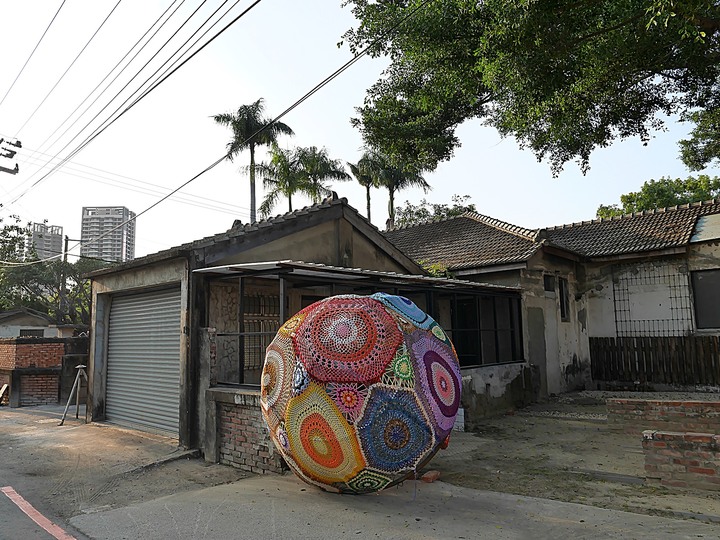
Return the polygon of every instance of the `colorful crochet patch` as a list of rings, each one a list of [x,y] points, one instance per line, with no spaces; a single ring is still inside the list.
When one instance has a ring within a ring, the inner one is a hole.
[[[406,298],[379,293],[369,297],[346,295],[328,298],[303,309],[284,324],[267,350],[261,381],[261,408],[273,442],[293,472],[308,483],[332,492],[365,493],[382,490],[409,477],[430,460],[447,438],[460,403],[461,380],[457,357],[448,336],[434,320]]]

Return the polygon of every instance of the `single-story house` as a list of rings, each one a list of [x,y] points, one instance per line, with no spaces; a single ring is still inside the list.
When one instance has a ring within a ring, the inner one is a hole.
[[[720,328],[720,199],[531,231],[472,211],[447,220],[387,231],[384,236],[419,263],[440,265],[457,278],[521,288],[523,297],[524,345],[528,361],[540,370],[542,396],[590,386],[600,380],[623,378],[634,382],[696,387],[720,385],[717,338]],[[473,372],[473,392],[480,395],[500,368],[484,359],[481,366]]]
[[[524,364],[520,294],[517,288],[461,280],[429,277],[419,265],[389,241],[343,199],[332,198],[315,205],[253,224],[235,223],[228,231],[90,274],[92,285],[92,312],[89,362],[88,421],[102,420],[177,437],[182,446],[203,449],[206,458],[253,470],[276,470],[280,465],[263,427],[259,409],[259,384],[265,348],[288,317],[316,300],[335,294],[371,294],[379,291],[402,294],[433,315],[454,340],[460,355],[509,356]],[[528,370],[525,384],[529,395],[531,384]],[[480,350],[481,334],[485,349]]]
[[[22,306],[6,311],[0,312],[0,338],[23,337],[67,337],[67,325],[56,325],[51,317],[44,313]],[[69,329],[71,338],[74,327]]]

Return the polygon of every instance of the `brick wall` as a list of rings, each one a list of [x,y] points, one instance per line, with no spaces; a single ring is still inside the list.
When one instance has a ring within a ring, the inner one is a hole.
[[[12,369],[15,367],[16,349],[16,339],[0,339],[0,369]]]
[[[631,433],[639,433],[649,429],[676,432],[692,432],[720,434],[720,395],[717,401],[670,401],[627,399],[608,399],[606,403],[609,427]]]
[[[58,403],[59,395],[59,375],[22,375],[20,381],[20,406],[27,406]]]
[[[218,402],[217,425],[220,463],[256,473],[274,472],[278,473],[283,472],[285,466],[280,454],[276,451],[267,431],[261,412],[258,396],[238,396],[239,403],[226,403]]]
[[[75,338],[1,338],[0,343],[0,370],[5,370],[4,374],[0,376],[0,385],[7,383],[11,386],[9,394],[16,393],[17,395],[8,395],[2,400],[14,407],[54,403],[58,403],[60,382],[59,375],[67,347],[87,347],[86,340]],[[25,372],[30,369],[30,373]]]
[[[643,434],[643,446],[645,457],[646,480],[650,483],[658,483],[665,486],[720,491],[720,435],[703,433],[686,433],[646,430]]]
[[[39,343],[27,343],[18,342],[16,353],[16,367],[36,367],[40,368],[47,367],[57,367],[61,366],[65,348],[65,343],[61,342]]]
[[[59,367],[62,362],[62,358],[65,353],[65,341],[61,339],[49,338],[51,339],[30,338],[26,339],[7,338],[0,340],[0,369],[10,369],[32,367],[42,368],[49,367]]]

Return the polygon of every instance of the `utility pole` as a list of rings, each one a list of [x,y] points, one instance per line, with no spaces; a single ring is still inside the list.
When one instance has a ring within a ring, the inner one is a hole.
[[[11,159],[13,159],[17,152],[16,148],[17,149],[22,148],[22,142],[16,139],[12,140],[6,140],[0,137],[0,157]],[[16,161],[14,168],[8,168],[0,165],[0,172],[3,172],[11,174],[17,174],[19,171],[19,166]],[[8,148],[8,145],[14,147],[16,149]],[[4,142],[5,146],[2,146]]]
[[[67,267],[68,247],[70,239],[66,234],[64,239],[63,260],[63,265],[61,271],[61,280],[60,303],[59,307],[60,315],[60,322],[63,322],[67,311]],[[74,239],[71,241],[80,241]]]

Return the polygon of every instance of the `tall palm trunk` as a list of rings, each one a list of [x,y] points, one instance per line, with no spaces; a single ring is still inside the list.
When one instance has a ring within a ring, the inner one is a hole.
[[[391,230],[394,226],[395,211],[394,202],[394,189],[388,189],[389,195],[388,211],[389,219],[389,227]]]
[[[251,143],[249,147],[250,155],[250,168],[249,172],[250,186],[250,223],[256,223],[256,198],[255,175],[255,149],[254,144]]]
[[[371,198],[370,187],[369,183],[366,187],[366,198],[367,214],[367,218],[370,223],[371,221]]]

